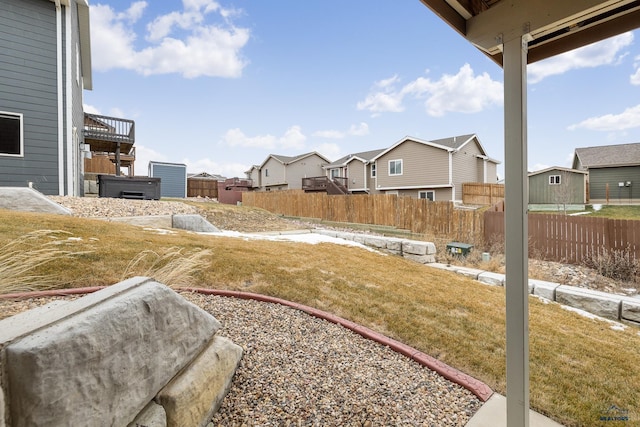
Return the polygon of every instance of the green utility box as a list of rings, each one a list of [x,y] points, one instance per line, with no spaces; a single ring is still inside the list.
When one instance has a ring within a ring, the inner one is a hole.
[[[453,255],[467,256],[471,251],[474,245],[464,243],[456,242],[452,242],[446,245],[447,252]]]

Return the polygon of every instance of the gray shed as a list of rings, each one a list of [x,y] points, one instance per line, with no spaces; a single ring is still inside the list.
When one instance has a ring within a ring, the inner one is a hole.
[[[185,164],[159,162],[151,161],[149,163],[149,177],[157,178],[161,178],[160,193],[161,197],[172,197],[185,198],[187,195],[187,168]]]

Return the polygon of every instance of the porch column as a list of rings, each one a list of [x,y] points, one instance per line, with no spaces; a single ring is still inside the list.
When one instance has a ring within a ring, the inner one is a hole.
[[[528,300],[528,227],[527,220],[528,198],[527,175],[527,140],[526,79],[527,47],[526,36],[521,36],[504,42],[503,47],[505,134],[505,244],[506,266],[506,367],[507,387],[506,391],[507,409],[507,427],[529,427],[529,373]]]
[[[120,171],[121,161],[120,156],[121,144],[119,141],[116,143],[115,162],[115,174],[116,176],[120,176]]]

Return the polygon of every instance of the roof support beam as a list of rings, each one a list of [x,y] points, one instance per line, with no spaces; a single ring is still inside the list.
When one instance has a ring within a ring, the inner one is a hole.
[[[562,27],[577,24],[588,17],[597,15],[618,5],[631,2],[627,0],[611,0],[604,2],[600,0],[578,0],[545,2],[542,8],[540,4],[527,0],[511,0],[499,2],[491,8],[469,19],[466,23],[466,38],[471,42],[482,49],[490,52],[500,46],[496,39],[497,35],[502,33],[504,40],[518,37],[522,32],[522,25],[528,24],[534,38],[543,33],[556,30]]]
[[[503,44],[504,71],[505,181],[505,245],[506,267],[506,325],[507,427],[529,427],[529,339],[528,316],[528,222],[527,218],[528,200],[527,173],[527,85],[526,78],[527,56],[527,37],[522,35]]]

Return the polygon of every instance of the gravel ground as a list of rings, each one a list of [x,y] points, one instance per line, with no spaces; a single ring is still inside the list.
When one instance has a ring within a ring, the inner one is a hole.
[[[471,393],[414,361],[343,327],[278,304],[241,299],[182,292],[183,297],[215,316],[224,327],[217,333],[227,337],[243,348],[244,352],[240,365],[235,374],[229,392],[212,420],[215,426],[464,426],[483,403]],[[66,297],[37,298],[14,301],[0,299],[0,319],[42,305],[54,300],[71,300],[80,296],[74,295]]]
[[[447,380],[430,370],[382,345],[366,339],[350,330],[291,308],[275,304],[224,297],[216,297],[197,294],[182,294],[188,299],[214,315],[224,326],[218,333],[228,337],[245,351],[239,368],[236,372],[231,389],[213,420],[214,425],[311,426],[463,426],[481,405],[480,401],[467,390]]]

